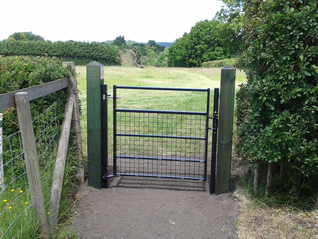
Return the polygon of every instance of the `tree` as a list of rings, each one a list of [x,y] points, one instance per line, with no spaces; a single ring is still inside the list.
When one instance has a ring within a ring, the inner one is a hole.
[[[187,49],[187,42],[189,42],[189,34],[185,33],[182,38],[177,39],[172,46],[170,46],[169,50],[168,61],[168,65],[172,67],[189,67],[189,63],[188,59],[189,57]]]
[[[176,40],[174,44],[170,46],[169,53],[169,66],[186,67],[197,67],[201,66],[203,62],[207,61],[223,59],[229,56],[229,53],[223,47],[222,42],[219,38],[217,33],[219,26],[225,23],[214,20],[210,21],[206,20],[197,23],[191,30],[189,34],[185,33],[182,38]]]
[[[10,35],[8,39],[12,38],[17,41],[26,41],[27,40],[24,34],[20,32],[16,33],[15,33],[11,35]]]
[[[117,36],[115,40],[113,41],[112,45],[114,45],[120,47],[124,47],[126,44],[125,37],[123,36]]]
[[[214,19],[224,24],[218,24],[217,34],[220,41],[221,41],[222,45],[226,52],[232,56],[236,56],[239,54],[242,47],[242,43],[243,35],[242,30],[244,19],[243,4],[241,0],[225,0],[226,6],[222,7],[221,11],[218,11]]]
[[[160,52],[164,51],[165,47],[163,46],[158,45],[154,40],[149,40],[147,44],[145,45],[148,47],[152,49],[156,54],[160,54]]]
[[[45,41],[44,38],[38,35],[36,35],[31,32],[17,32],[9,36],[9,38],[12,38],[18,41],[20,40],[24,41],[28,40],[26,41]]]

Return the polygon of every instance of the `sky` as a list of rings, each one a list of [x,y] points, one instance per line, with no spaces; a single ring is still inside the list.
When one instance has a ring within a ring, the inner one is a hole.
[[[45,40],[56,41],[67,41],[69,40],[91,42],[101,42],[109,40],[113,40],[118,36],[124,36],[126,41],[131,40],[145,43],[151,40],[158,42],[173,42],[177,39],[183,36],[185,32],[189,33],[191,29],[197,22],[205,20],[212,20],[216,12],[220,10],[224,2],[217,0],[161,0],[157,1],[145,0],[91,0],[87,1],[83,0],[0,0],[1,11],[0,16],[0,40],[6,39],[12,34],[16,32],[31,32],[34,34],[42,36]]]

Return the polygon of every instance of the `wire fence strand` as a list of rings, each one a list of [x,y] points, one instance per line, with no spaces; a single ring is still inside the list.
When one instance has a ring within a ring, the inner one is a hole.
[[[19,235],[23,235],[27,239],[29,234],[34,236],[40,223],[29,223],[35,220],[35,213],[31,205],[31,201],[26,170],[21,137],[21,132],[18,131],[8,136],[4,135],[1,141],[4,150],[0,156],[1,165],[0,172],[3,172],[2,179],[3,183],[0,193],[0,238],[20,238]],[[53,173],[57,151],[59,137],[63,115],[56,112],[64,112],[59,109],[64,108],[62,100],[58,100],[33,120],[33,125],[35,134],[37,151],[45,203],[47,211],[49,206],[51,183],[53,179]]]

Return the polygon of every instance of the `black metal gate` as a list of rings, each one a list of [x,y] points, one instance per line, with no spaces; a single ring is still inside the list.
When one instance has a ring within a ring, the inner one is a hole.
[[[213,143],[212,147],[211,176],[210,192],[214,194],[215,161],[218,100],[218,89],[215,89],[214,96],[214,102],[213,117],[209,117],[210,101],[210,89],[165,88],[157,87],[145,87],[119,86],[113,85],[113,175],[107,174],[107,125],[107,115],[102,112],[103,118],[102,120],[104,127],[102,127],[104,143],[102,157],[104,158],[103,163],[103,174],[105,181],[103,186],[107,188],[107,177],[112,176],[131,176],[182,179],[207,181],[207,164],[209,135],[208,130],[213,129]],[[206,93],[206,100],[200,104],[205,104],[205,111],[201,112],[197,111],[182,111],[147,109],[129,109],[117,108],[118,89],[124,90],[161,91],[174,91],[201,92]],[[107,111],[107,107],[106,86],[102,86],[103,104],[102,102],[103,112]],[[212,128],[209,127],[209,120],[213,118],[213,124]]]

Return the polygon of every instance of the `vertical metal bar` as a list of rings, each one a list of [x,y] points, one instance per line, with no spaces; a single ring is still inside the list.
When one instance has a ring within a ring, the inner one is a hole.
[[[116,85],[113,85],[113,173],[116,177],[117,175],[117,141],[116,142],[117,138],[116,136],[117,132],[117,128],[116,130],[117,124],[116,105],[116,98],[117,100],[116,91]]]
[[[102,141],[102,153],[101,151],[102,157],[102,188],[108,188],[108,124],[107,99],[107,85],[102,84],[104,85],[101,85],[101,97],[102,95],[101,104],[101,117],[102,117],[101,121]]]
[[[207,100],[206,117],[206,128],[205,143],[205,147],[204,170],[204,181],[208,180],[207,179],[207,163],[208,147],[208,138],[209,122],[209,116],[210,100],[210,88],[208,88],[207,91]]]
[[[214,194],[215,192],[215,183],[216,163],[216,156],[217,142],[217,138],[218,118],[218,114],[219,94],[219,88],[215,88],[214,91],[213,113],[213,117],[212,136],[212,146],[211,163],[210,190],[210,194]]]

